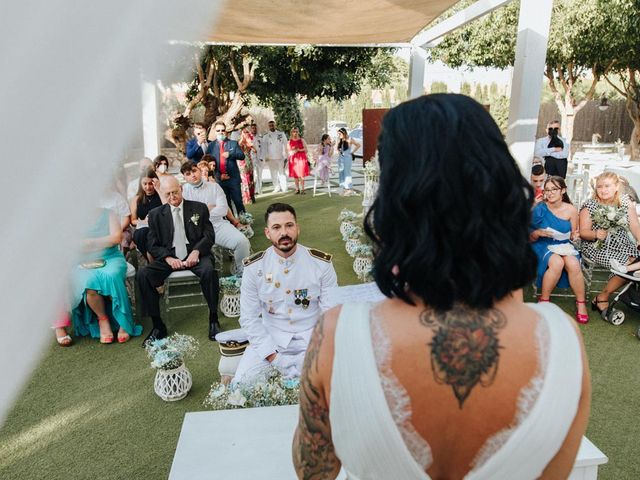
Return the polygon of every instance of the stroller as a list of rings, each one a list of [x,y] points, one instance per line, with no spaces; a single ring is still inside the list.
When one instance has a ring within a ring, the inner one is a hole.
[[[629,274],[620,272],[612,269],[611,272],[629,281],[622,289],[619,293],[617,293],[603,314],[602,318],[613,325],[618,326],[622,324],[625,320],[625,313],[614,306],[620,301],[636,312],[640,312],[640,278]],[[636,330],[636,337],[640,340],[640,325]]]

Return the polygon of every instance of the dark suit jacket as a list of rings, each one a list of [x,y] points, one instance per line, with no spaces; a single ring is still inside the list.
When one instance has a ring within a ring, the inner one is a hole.
[[[204,155],[204,153],[201,147],[197,142],[197,138],[192,138],[187,142],[186,147],[186,155],[188,159],[196,163],[200,161]]]
[[[237,141],[232,140],[224,140],[224,151],[229,152],[229,156],[226,160],[226,169],[230,179],[240,181],[240,172],[237,164],[237,160],[244,160],[245,156]],[[221,182],[220,175],[220,148],[219,143],[217,140],[209,144],[207,151],[208,154],[215,158],[216,162],[214,176],[219,183]]]
[[[214,230],[209,218],[209,211],[207,206],[203,203],[195,201],[183,200],[183,218],[185,226],[185,231],[188,242],[187,249],[189,254],[195,249],[199,251],[201,257],[210,256],[212,247],[214,243]],[[173,216],[170,204],[165,204],[150,211],[148,215],[149,230],[147,240],[149,252],[155,260],[162,260],[167,257],[175,257],[175,251],[173,244],[174,229]]]

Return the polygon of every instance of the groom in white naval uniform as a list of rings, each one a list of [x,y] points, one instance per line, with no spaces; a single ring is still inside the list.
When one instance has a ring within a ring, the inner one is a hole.
[[[297,243],[299,232],[295,210],[289,204],[275,203],[269,206],[265,214],[265,234],[272,243],[271,247],[246,259],[241,291],[240,325],[247,335],[250,343],[238,366],[233,382],[241,381],[245,375],[247,379],[270,364],[282,372],[286,378],[300,377],[304,358],[313,328],[321,314],[328,309],[327,292],[329,288],[337,286],[337,276],[331,261],[332,256],[318,250],[308,248]]]

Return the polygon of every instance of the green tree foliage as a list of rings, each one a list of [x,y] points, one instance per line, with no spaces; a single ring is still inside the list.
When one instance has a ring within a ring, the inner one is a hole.
[[[609,43],[616,34],[611,29],[605,13],[612,2],[629,4],[638,0],[555,0],[553,9],[545,72],[549,87],[563,118],[563,131],[570,140],[573,133],[573,118],[594,95],[598,79],[612,68]],[[453,67],[474,66],[501,68],[512,66],[514,62],[517,24],[519,11],[519,2],[513,2],[447,36],[443,42],[432,51],[432,58],[439,59]],[[471,4],[473,0],[465,0],[456,5],[449,15]],[[580,80],[589,78],[589,87],[585,93],[580,91]]]
[[[278,95],[270,98],[272,99],[270,104],[275,116],[276,125],[278,125],[278,128],[286,133],[288,138],[290,136],[290,132],[293,127],[298,127],[300,131],[300,135],[304,137],[304,128],[302,114],[300,108],[300,103],[295,97],[284,95]]]
[[[320,47],[310,46],[278,47],[218,46],[192,46],[191,54],[195,60],[191,75],[186,107],[174,117],[174,125],[169,138],[183,151],[186,140],[186,130],[190,126],[192,113],[197,107],[204,107],[204,123],[209,126],[217,119],[224,121],[229,129],[242,128],[249,112],[246,106],[250,95],[259,102],[280,110],[285,117],[297,122],[300,112],[293,116],[294,105],[298,105],[298,98],[303,97],[310,99],[323,98],[342,100],[358,93],[364,84],[380,87],[395,81],[401,73],[392,55],[393,49],[374,48]],[[278,102],[284,102],[283,107],[278,106]]]
[[[608,48],[606,55],[613,60],[611,71],[604,77],[612,88],[625,98],[627,111],[634,124],[630,139],[631,151],[633,159],[640,159],[640,0],[609,0],[601,3],[607,6],[604,13],[608,29],[604,34],[603,41]]]

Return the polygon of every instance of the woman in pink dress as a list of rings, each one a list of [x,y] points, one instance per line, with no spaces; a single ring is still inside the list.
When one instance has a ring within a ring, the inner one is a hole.
[[[304,187],[305,177],[309,175],[309,165],[306,142],[300,136],[298,127],[292,127],[290,134],[290,139],[288,142],[289,168],[289,176],[294,179],[296,190],[295,194],[305,194]]]

